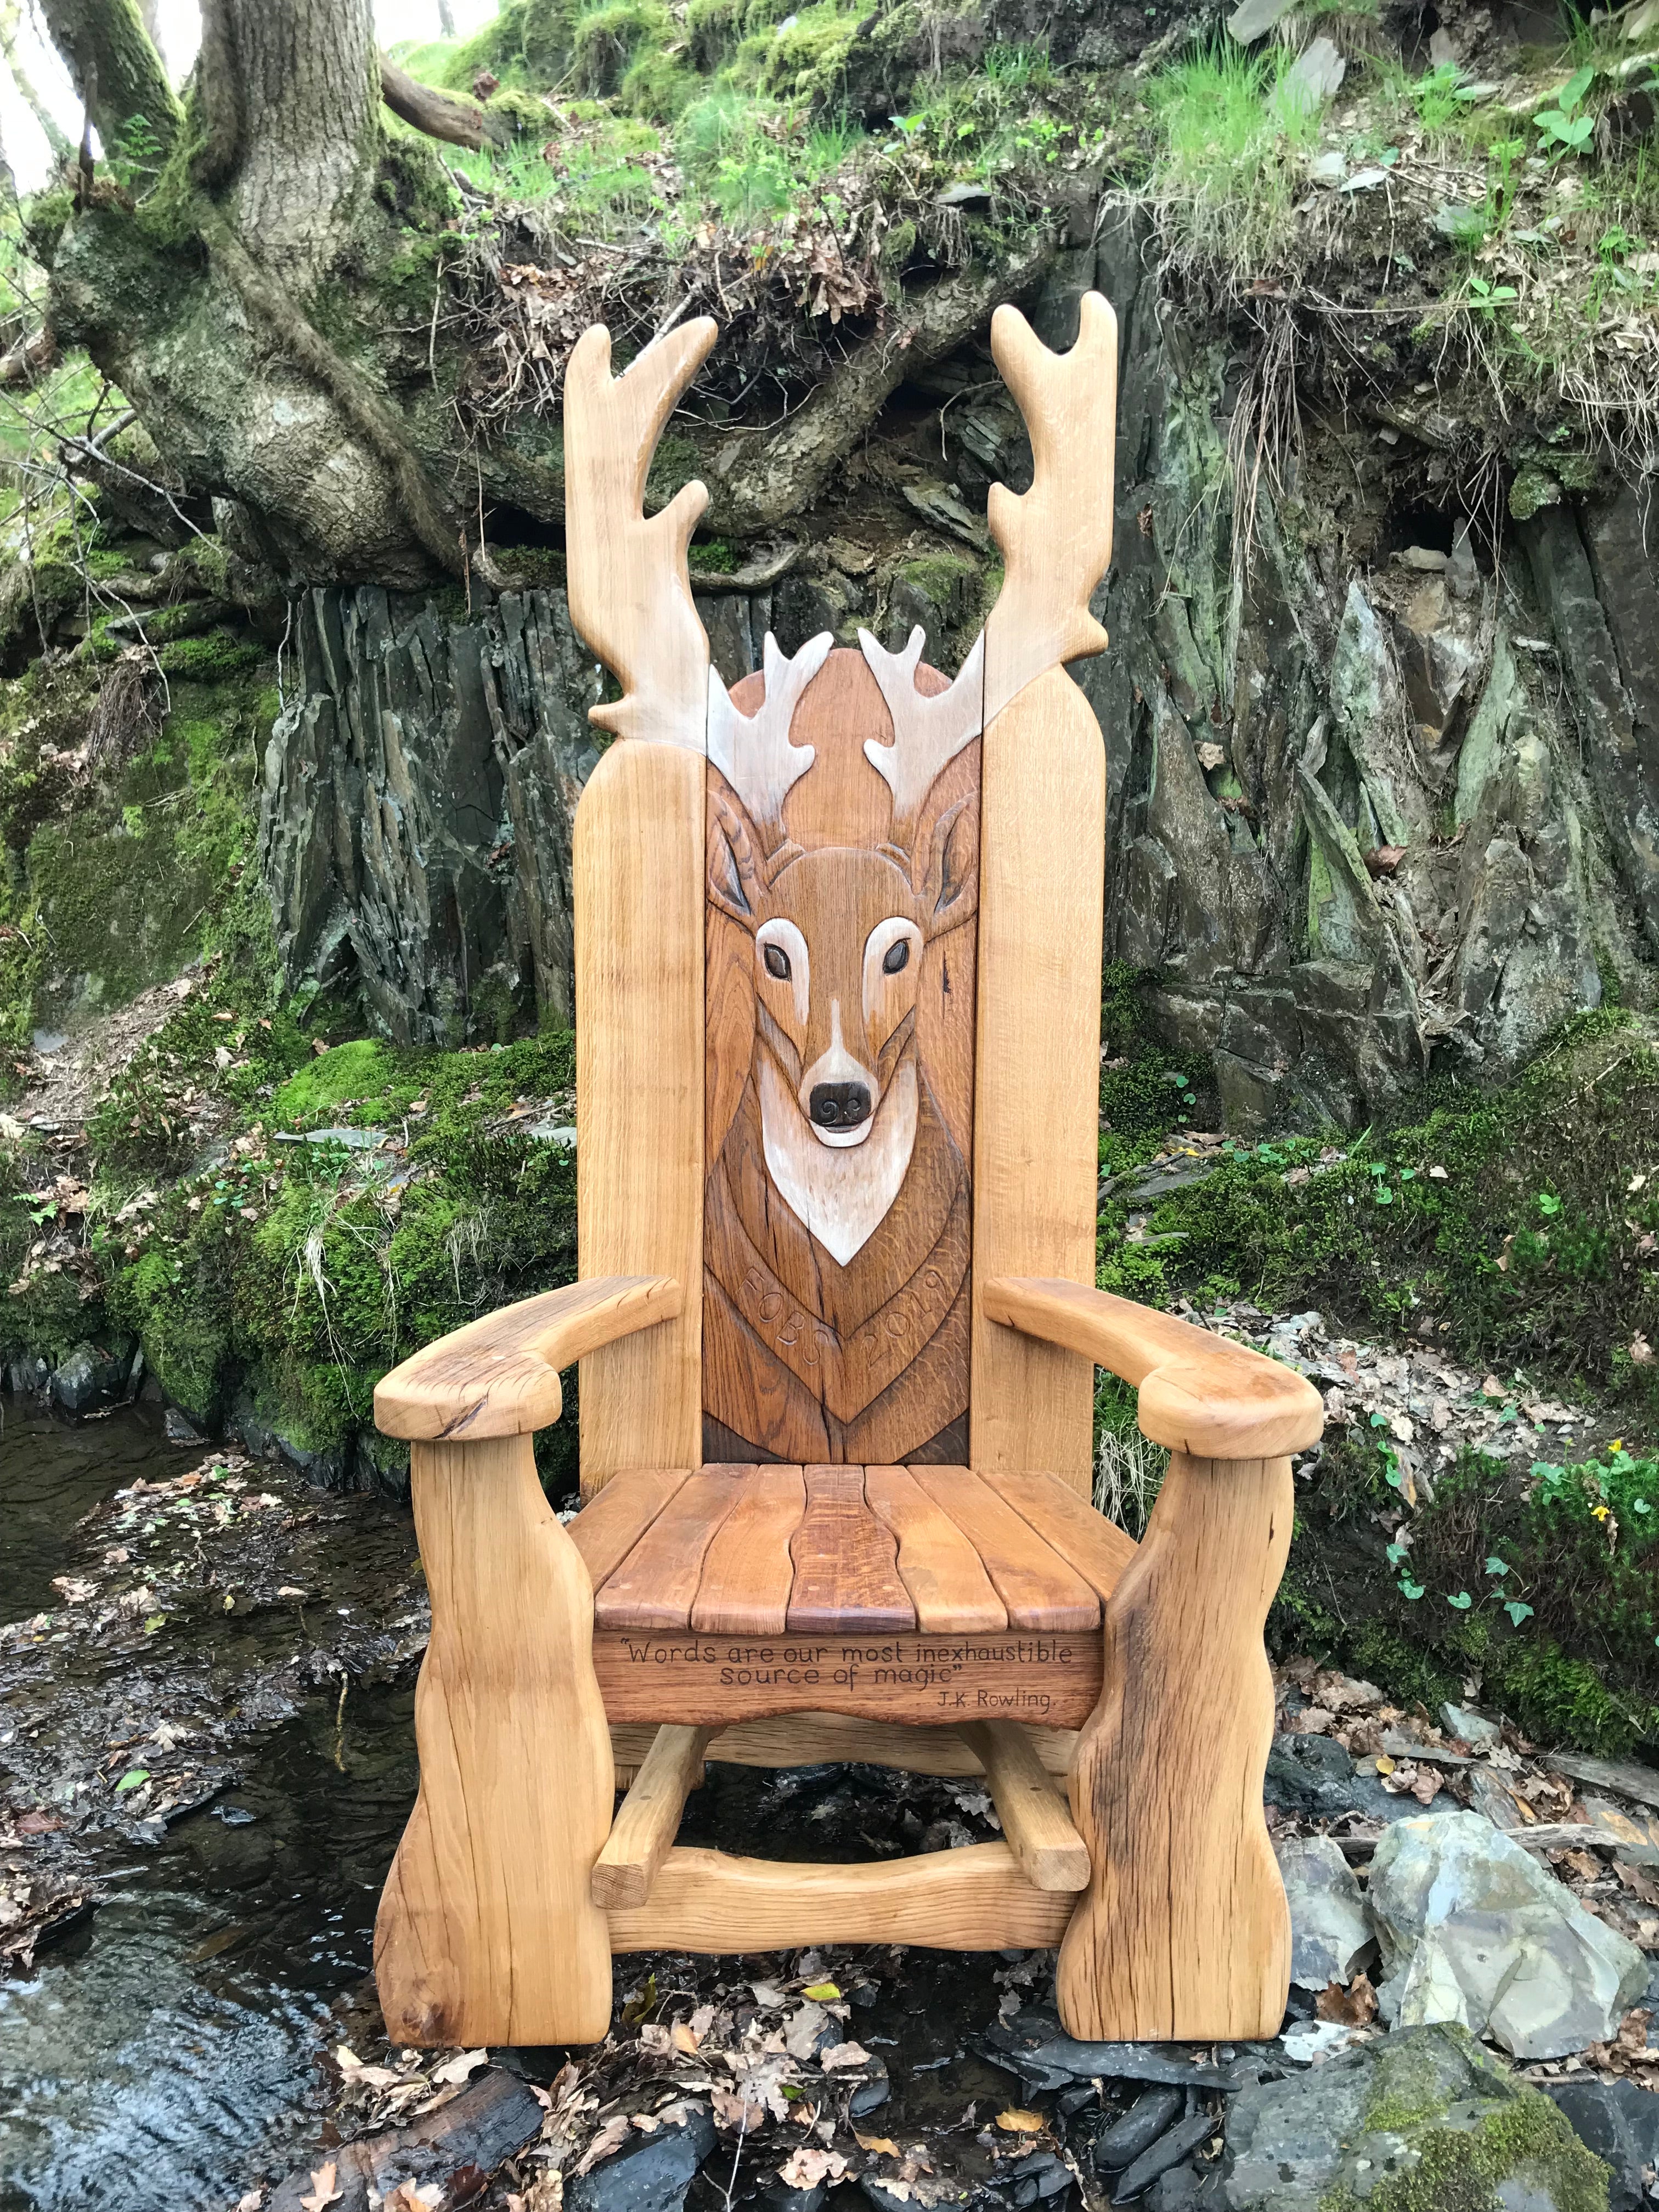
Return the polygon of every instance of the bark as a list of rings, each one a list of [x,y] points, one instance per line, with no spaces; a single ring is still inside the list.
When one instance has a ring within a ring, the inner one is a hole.
[[[511,136],[510,128],[473,102],[433,88],[419,82],[382,53],[379,58],[381,97],[387,106],[410,125],[437,139],[477,150],[487,143],[505,144]]]
[[[167,146],[176,134],[182,115],[156,49],[147,33],[136,0],[42,0],[41,11],[48,31],[108,153],[118,145],[136,119],[141,117],[157,142]]]
[[[138,0],[139,13],[144,29],[166,68],[166,57],[161,32],[158,0]]]
[[[0,49],[21,99],[31,112],[46,137],[54,161],[60,163],[68,159],[74,149],[55,118],[40,100],[20,51],[19,35],[21,11],[17,0],[0,0]]]
[[[437,6],[441,36],[446,40],[453,40],[457,35],[455,22],[450,0],[437,0]]]

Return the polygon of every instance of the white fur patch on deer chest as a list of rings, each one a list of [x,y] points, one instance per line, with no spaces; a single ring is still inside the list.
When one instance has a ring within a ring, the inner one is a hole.
[[[937,1457],[966,1417],[979,769],[978,707],[908,656],[880,662],[814,641],[789,664],[770,648],[766,675],[737,686],[719,744],[712,717],[708,778],[704,1401],[707,1449],[804,1462]],[[906,695],[936,709],[932,725],[913,726]]]

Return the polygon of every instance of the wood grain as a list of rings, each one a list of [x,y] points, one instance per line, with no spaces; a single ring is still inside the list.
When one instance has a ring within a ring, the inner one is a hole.
[[[1033,1747],[1029,1734],[1015,1722],[965,1723],[961,1733],[983,1765],[1006,1840],[1027,1880],[1042,1891],[1073,1893],[1088,1887],[1091,1872],[1089,1853],[1048,1771]]]
[[[595,1593],[595,1626],[667,1629],[687,1629],[708,1547],[726,1516],[739,1499],[746,1469],[711,1466],[691,1474],[675,1489],[665,1505]]]
[[[558,1420],[563,1407],[559,1371],[595,1349],[681,1316],[688,1302],[681,1283],[669,1277],[605,1277],[563,1287],[498,1310],[425,1346],[383,1377],[374,1393],[375,1423],[383,1434],[410,1439],[474,1441],[529,1432]]]
[[[1291,1368],[1208,1331],[1089,1286],[1054,1279],[994,1279],[983,1285],[982,1304],[987,1318],[1085,1355],[1139,1388],[1139,1424],[1148,1438],[1195,1456],[1232,1457],[1272,1456],[1303,1449],[1317,1441],[1323,1426],[1323,1403],[1317,1389]]]
[[[737,1498],[708,1545],[689,1624],[696,1632],[778,1634],[784,1630],[794,1573],[790,1543],[805,1510],[805,1484],[799,1468],[764,1466],[743,1469]]]
[[[790,1544],[795,1571],[787,1617],[790,1632],[805,1634],[868,1635],[915,1627],[915,1609],[896,1570],[896,1543],[889,1528],[872,1513],[865,1498],[863,1467],[825,1465],[805,1468],[807,1508]]]
[[[983,1772],[977,1757],[954,1729],[898,1725],[824,1712],[802,1712],[782,1718],[754,1718],[724,1726],[712,1735],[705,1757],[723,1762],[779,1769],[835,1761],[878,1765],[933,1776],[969,1777]],[[1069,1769],[1077,1736],[1073,1730],[1016,1724],[1023,1729],[1048,1773],[1063,1781]],[[610,1732],[617,1771],[637,1771],[655,1735],[653,1725],[613,1723]]]
[[[516,2045],[595,2041],[607,2032],[612,1996],[606,1923],[589,1897],[589,1875],[611,1823],[613,1760],[607,1723],[591,1662],[592,1589],[580,1555],[543,1497],[527,1436],[479,1443],[413,1444],[411,1480],[416,1530],[432,1605],[432,1633],[416,1688],[416,1732],[421,1762],[420,1794],[380,1902],[374,1969],[388,2030],[400,2045]],[[548,1756],[550,1727],[557,1728],[557,1757]]]
[[[641,1905],[647,1901],[657,1872],[677,1833],[687,1796],[703,1783],[703,1751],[710,1732],[708,1729],[665,1726],[658,1729],[621,1808],[617,1810],[610,1835],[593,1867],[589,1889],[594,1904],[603,1908]]]
[[[1086,1497],[1091,1477],[1093,1371],[1088,1358],[998,1326],[984,1310],[983,1285],[998,1276],[1040,1274],[1094,1281],[1098,1102],[1099,967],[1103,930],[1105,807],[1104,747],[1087,701],[1058,667],[1032,680],[991,724],[983,742],[973,1276],[971,1464],[999,1471],[1047,1470]]]
[[[1073,1908],[1073,1897],[1037,1891],[1025,1880],[1006,1844],[988,1844],[879,1863],[838,1866],[757,1861],[681,1847],[669,1851],[647,1905],[609,1914],[611,1948],[617,1952],[664,1949],[700,1953],[770,1949],[811,1943],[900,1943],[945,1949],[1042,1948],[1059,1942]]]
[[[690,1468],[660,1470],[631,1469],[618,1474],[566,1525],[597,1590],[621,1563],[690,1474]]]
[[[574,828],[579,1256],[581,1276],[658,1274],[693,1288],[702,1282],[703,759],[668,744],[614,744],[595,767],[578,806]],[[693,1294],[678,1318],[659,1328],[591,1352],[581,1362],[580,1462],[583,1492],[590,1494],[622,1468],[697,1466],[702,1455],[701,1299]]]
[[[913,1471],[915,1481],[963,1532],[979,1555],[1006,1610],[1010,1628],[1046,1632],[1080,1631],[1095,1627],[1101,1619],[1100,1601],[1093,1588],[979,1476],[965,1468],[919,1468]]]
[[[1049,1546],[1073,1566],[1103,1601],[1109,1597],[1136,1552],[1134,1540],[1068,1487],[1045,1474],[1012,1474],[986,1471],[980,1477],[1004,1502],[1025,1519]]]
[[[869,1467],[865,1471],[866,1498],[872,1510],[891,1530],[898,1544],[897,1569],[914,1607],[918,1627],[925,1632],[999,1630],[1007,1626],[1007,1613],[974,1546],[907,1468]]]
[[[611,1721],[720,1725],[788,1713],[846,1713],[867,1720],[908,1723],[918,1729],[977,1718],[1016,1718],[1048,1728],[1073,1729],[1085,1723],[1098,1702],[1102,1680],[1102,1639],[1097,1627],[1078,1632],[983,1631],[961,1635],[926,1635],[913,1632],[787,1632],[781,1637],[722,1636],[602,1626],[595,1630],[592,1662]]]
[[[1105,1686],[1099,1708],[1079,1739],[1070,1787],[1073,1817],[1090,1850],[1093,1877],[1063,1940],[1059,1968],[1059,2003],[1069,2032],[1083,2039],[1254,2039],[1277,2033],[1288,1992],[1290,1929],[1283,1889],[1263,1819],[1261,1788],[1273,1729],[1273,1694],[1261,1631],[1288,1553],[1294,1506],[1289,1460],[1218,1462],[1175,1454],[1139,1550],[1105,1607]]]

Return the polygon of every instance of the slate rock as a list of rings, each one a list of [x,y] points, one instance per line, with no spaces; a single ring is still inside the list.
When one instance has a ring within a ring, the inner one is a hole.
[[[131,1351],[118,1352],[87,1341],[76,1346],[48,1378],[47,1391],[50,1400],[70,1415],[82,1416],[125,1397]]]
[[[1587,2077],[1540,2085],[1569,2121],[1577,2136],[1610,2168],[1609,2212],[1635,2212],[1649,2201],[1643,2181],[1643,2169],[1659,2168],[1659,2097],[1632,2080],[1607,2080]]]
[[[692,2106],[684,2124],[667,2124],[638,2139],[566,2185],[564,2201],[570,2212],[679,2212],[698,2166],[715,2147],[715,2130],[707,2112]]]
[[[1130,2110],[1097,2140],[1092,2151],[1097,2170],[1113,2173],[1130,2166],[1162,2136],[1181,2114],[1184,2103],[1184,2093],[1174,2087],[1161,2086],[1150,2088],[1137,2098]]]
[[[828,2182],[820,2182],[809,2188],[792,2188],[775,2179],[760,2193],[769,2212],[819,2212],[828,2192]]]
[[[1335,1814],[1352,1809],[1356,1802],[1354,1762],[1340,1744],[1324,1735],[1282,1735],[1274,1738],[1267,1760],[1264,1793],[1266,1802],[1284,1810],[1316,1815]]]
[[[854,2120],[868,2117],[887,2102],[890,2094],[890,2084],[885,2077],[882,2076],[862,2081],[854,2091],[848,2103],[848,2117]]]
[[[1611,2037],[1647,1985],[1648,1963],[1637,1948],[1589,1911],[1522,1847],[1475,1812],[1398,1820],[1377,1844],[1369,1879],[1369,1909],[1382,1945],[1383,1980],[1378,1993],[1382,2014],[1402,2028],[1454,2021],[1526,2061],[1562,2057]]]
[[[1164,2174],[1185,2162],[1199,2148],[1214,2135],[1219,2124],[1210,2112],[1200,2111],[1179,2123],[1152,2145],[1117,2178],[1110,2200],[1115,2205],[1132,2203]]]
[[[1035,2191],[1028,2202],[1043,2201],[1063,2193],[1074,2179],[1068,2166],[1051,2152],[1039,2150],[999,2171],[998,2179],[1033,2184]]]
[[[1501,1736],[1501,1724],[1470,1708],[1462,1707],[1448,1702],[1439,1707],[1439,1723],[1447,1733],[1472,1745],[1498,1741]]]
[[[1018,2074],[1029,2093],[1035,2094],[1098,2078],[1161,2083],[1232,2092],[1257,2077],[1259,2062],[1220,2067],[1209,2062],[1210,2046],[1168,2044],[1080,2042],[1066,2034],[1052,2007],[1030,2007],[1007,2023],[997,2023],[975,2045],[993,2063]]]
[[[163,1429],[167,1442],[178,1444],[197,1444],[204,1441],[201,1432],[180,1409],[175,1407],[167,1407],[164,1416]]]
[[[1314,2069],[1245,2089],[1227,2110],[1224,2201],[1231,2212],[1317,2212],[1321,2205],[1365,2200],[1410,2179],[1424,2206],[1502,2205],[1523,2212],[1573,2212],[1601,2203],[1606,2173],[1548,2099],[1487,2054],[1460,2027],[1437,2025],[1404,2030],[1333,2057]]]
[[[1374,1940],[1358,1881],[1337,1843],[1327,1835],[1286,1838],[1275,1846],[1289,1907],[1291,1929],[1291,1982],[1304,1989],[1322,1991],[1332,1980],[1346,1985]]]

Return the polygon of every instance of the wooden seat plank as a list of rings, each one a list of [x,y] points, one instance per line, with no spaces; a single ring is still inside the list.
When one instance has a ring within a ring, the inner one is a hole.
[[[785,1628],[794,1571],[789,1544],[805,1512],[806,1493],[803,1471],[798,1467],[765,1465],[730,1469],[740,1477],[738,1498],[714,1534],[703,1558],[702,1576],[690,1613],[690,1626],[699,1632],[778,1634]]]
[[[739,1495],[744,1470],[726,1467],[707,1468],[688,1476],[596,1594],[594,1618],[598,1626],[687,1628],[708,1545]]]
[[[981,1477],[1091,1585],[1103,1602],[1109,1598],[1139,1548],[1133,1539],[1065,1484],[1042,1473],[1001,1473],[983,1469]]]
[[[589,1499],[567,1527],[596,1590],[607,1580],[686,1480],[691,1470],[635,1468],[620,1472]]]
[[[1037,1631],[1080,1630],[1100,1623],[1101,1601],[1088,1583],[1022,1516],[976,1474],[966,1468],[927,1465],[913,1468],[914,1478],[958,1527],[977,1551],[1006,1610],[1010,1627]]]
[[[795,1573],[787,1619],[788,1631],[801,1632],[878,1632],[915,1629],[915,1610],[896,1568],[897,1545],[892,1531],[868,1507],[861,1465],[812,1465],[803,1469],[807,1495],[805,1512],[790,1543]]]
[[[916,1481],[910,1468],[870,1466],[865,1471],[866,1498],[872,1510],[890,1528],[898,1541],[898,1573],[915,1606],[917,1626],[923,1632],[962,1632],[1006,1629],[1008,1615],[971,1541]]]

